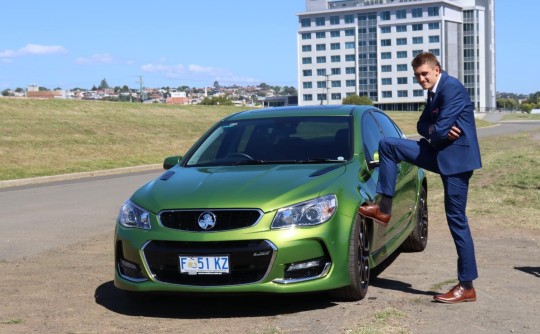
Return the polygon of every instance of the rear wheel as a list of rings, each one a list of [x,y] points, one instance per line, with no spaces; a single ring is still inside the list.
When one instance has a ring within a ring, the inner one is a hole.
[[[423,185],[420,191],[420,195],[418,201],[416,215],[416,225],[411,233],[401,246],[401,251],[406,252],[419,252],[423,251],[426,247],[428,238],[428,212],[427,195],[427,191]]]
[[[365,217],[357,215],[350,237],[348,266],[350,279],[350,285],[346,286],[335,291],[335,296],[342,299],[349,300],[360,300],[364,298],[368,291],[370,272],[369,258],[370,244],[368,225]]]

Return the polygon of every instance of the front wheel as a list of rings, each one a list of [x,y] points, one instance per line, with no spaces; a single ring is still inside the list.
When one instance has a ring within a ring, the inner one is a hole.
[[[351,234],[348,261],[348,265],[350,280],[350,285],[346,286],[335,291],[335,296],[342,299],[355,301],[363,299],[366,295],[368,290],[370,274],[369,254],[370,250],[370,242],[368,225],[365,217],[357,215]]]

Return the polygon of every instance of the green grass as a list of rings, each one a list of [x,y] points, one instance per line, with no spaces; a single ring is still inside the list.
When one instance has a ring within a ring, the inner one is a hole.
[[[159,163],[167,156],[182,154],[215,122],[225,116],[246,109],[239,107],[213,106],[174,106],[159,104],[120,103],[92,101],[47,100],[25,99],[0,99],[0,180],[7,180],[114,168]]]
[[[540,120],[540,114],[531,114],[525,113],[518,112],[514,113],[508,113],[503,116],[503,120],[506,121],[525,120]]]

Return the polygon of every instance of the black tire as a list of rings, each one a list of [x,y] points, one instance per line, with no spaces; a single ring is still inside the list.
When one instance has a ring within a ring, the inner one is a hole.
[[[403,243],[400,248],[401,251],[406,252],[420,252],[424,250],[427,246],[428,234],[428,214],[427,191],[423,185],[420,191],[418,203],[415,217],[416,223],[414,228],[411,233]]]
[[[369,254],[370,250],[370,235],[367,221],[363,216],[357,215],[350,237],[348,261],[348,267],[350,279],[350,285],[341,288],[334,291],[334,296],[341,299],[351,301],[355,301],[363,299],[366,295],[368,290],[370,274]]]

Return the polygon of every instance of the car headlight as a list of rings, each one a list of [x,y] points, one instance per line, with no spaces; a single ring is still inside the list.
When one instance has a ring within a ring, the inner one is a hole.
[[[122,226],[128,228],[136,228],[143,229],[147,230],[151,228],[150,221],[149,212],[141,208],[128,200],[122,206],[119,213],[118,219],[118,223]]]
[[[324,223],[330,219],[334,214],[337,208],[337,200],[335,195],[328,195],[318,198],[294,205],[294,206],[279,209],[275,216],[271,226],[273,228],[283,228],[307,226],[312,226]]]

